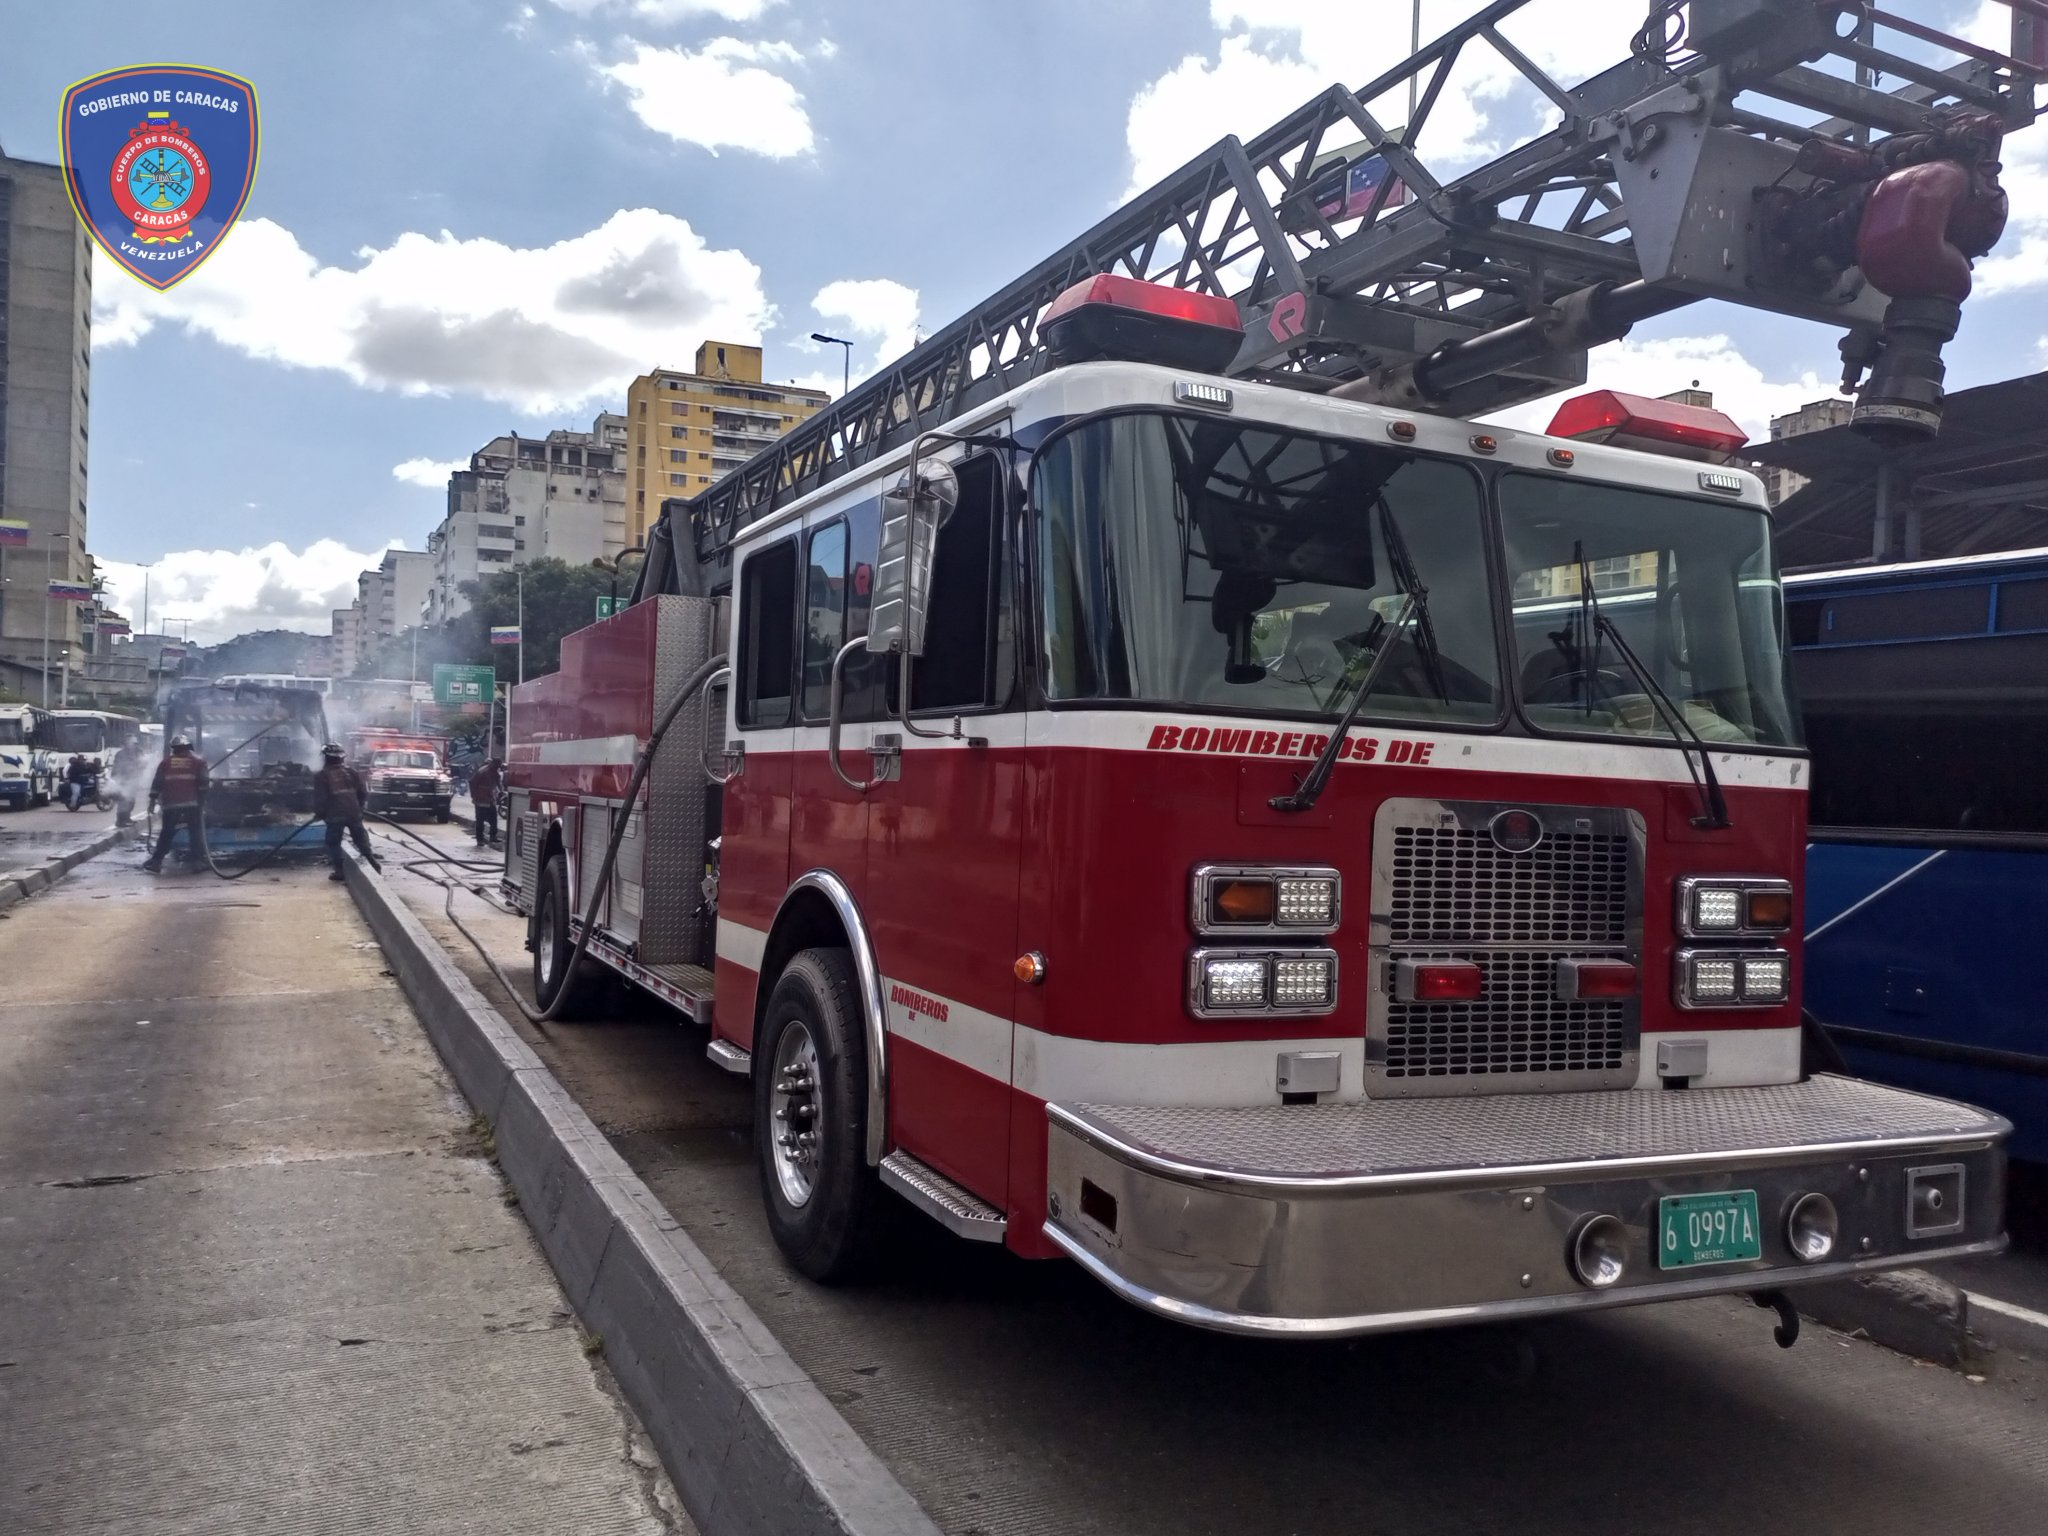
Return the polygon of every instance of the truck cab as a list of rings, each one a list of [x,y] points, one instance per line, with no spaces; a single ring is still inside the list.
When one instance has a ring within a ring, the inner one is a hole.
[[[408,813],[430,815],[440,824],[450,821],[453,780],[446,761],[447,743],[446,737],[381,728],[363,728],[350,732],[346,745],[350,761],[364,780],[368,811],[391,816]]]

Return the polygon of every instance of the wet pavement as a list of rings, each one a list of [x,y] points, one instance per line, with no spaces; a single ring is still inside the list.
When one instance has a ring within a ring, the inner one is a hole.
[[[0,1460],[0,1528],[10,1535],[93,1533],[627,1533],[649,1536],[691,1528],[491,1164],[488,1136],[454,1090],[351,899],[315,859],[224,883],[203,872],[145,876],[132,844],[93,858],[0,920]]]
[[[114,812],[87,808],[74,812],[55,802],[46,806],[22,811],[0,810],[0,874],[36,864],[82,847],[114,826]]]

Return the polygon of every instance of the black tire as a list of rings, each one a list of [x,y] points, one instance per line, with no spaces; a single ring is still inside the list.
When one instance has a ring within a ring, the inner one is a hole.
[[[441,802],[434,808],[434,818],[437,824],[448,824],[452,818],[452,812],[447,802]]]
[[[886,1205],[881,1184],[866,1160],[868,1063],[856,977],[850,954],[842,948],[802,950],[784,968],[772,990],[754,1049],[755,1149],[768,1223],[775,1242],[796,1269],[823,1284],[855,1279],[872,1270],[885,1230]],[[808,1167],[802,1166],[798,1149],[781,1145],[780,1137],[810,1134]],[[803,1072],[789,1075],[798,1062],[811,1061],[807,1088]],[[810,1047],[808,1056],[784,1048],[799,1045],[798,1031]]]
[[[536,1001],[546,1011],[566,988],[569,994],[563,1005],[562,1017],[588,1016],[597,1011],[601,991],[596,966],[586,959],[572,977],[569,966],[575,946],[569,935],[569,919],[573,912],[569,894],[564,857],[558,853],[551,857],[541,872],[535,909],[533,982]]]

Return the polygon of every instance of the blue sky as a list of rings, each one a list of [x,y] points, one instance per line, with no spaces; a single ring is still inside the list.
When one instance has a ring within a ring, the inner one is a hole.
[[[697,339],[765,340],[770,376],[837,386],[839,362],[806,339],[820,328],[860,338],[857,372],[953,316],[1226,130],[1249,136],[1335,78],[1358,83],[1406,53],[1406,0],[583,0],[365,0],[315,7],[256,0],[14,2],[0,59],[0,140],[11,154],[54,160],[57,98],[72,80],[120,65],[168,58],[226,69],[252,80],[262,101],[262,166],[242,224],[205,271],[163,296],[98,263],[89,542],[131,604],[142,563],[155,563],[156,610],[189,614],[207,638],[272,623],[319,630],[371,553],[395,541],[417,549],[439,516],[445,467],[500,431],[586,425],[645,367],[686,364]],[[1697,306],[1641,328],[1626,346],[1596,357],[1595,382],[1663,390],[1701,378],[1750,426],[1833,387],[1833,333],[1718,306]],[[1981,382],[2039,368],[2048,223],[2031,214],[2010,233],[1951,353],[1951,383]],[[1572,81],[1620,57],[1642,0],[1540,0],[1514,38]],[[1476,76],[1464,101],[1472,150],[1520,130],[1509,105]],[[2036,131],[2009,147],[2015,193],[2043,183]],[[1981,0],[1906,0],[1911,14],[1949,23],[1976,13]],[[1425,31],[1476,8],[1476,0],[1425,0]]]

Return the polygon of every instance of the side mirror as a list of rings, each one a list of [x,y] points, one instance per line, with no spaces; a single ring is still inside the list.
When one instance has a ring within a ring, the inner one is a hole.
[[[866,646],[871,653],[899,651],[906,656],[920,656],[924,647],[930,585],[939,531],[959,501],[960,489],[957,475],[948,463],[914,460],[911,467],[883,497],[879,550],[870,605]]]

